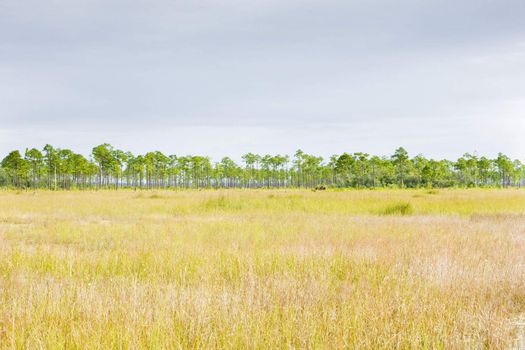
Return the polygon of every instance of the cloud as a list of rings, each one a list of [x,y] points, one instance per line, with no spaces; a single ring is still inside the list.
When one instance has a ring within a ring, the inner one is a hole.
[[[524,156],[522,141],[509,139],[505,134],[514,135],[522,109],[521,102],[525,96],[524,78],[525,6],[519,1],[506,0],[454,1],[392,1],[244,1],[236,0],[168,1],[80,0],[26,1],[4,0],[0,4],[0,126],[3,131],[2,147],[12,147],[41,138],[85,149],[89,139],[114,138],[128,145],[143,133],[143,147],[160,148],[170,144],[176,149],[192,147],[205,153],[254,147],[280,152],[296,146],[327,154],[353,148],[387,153],[393,145],[410,144],[430,154],[458,154],[485,146],[488,153],[498,148]],[[498,120],[498,142],[487,143],[494,121]],[[252,137],[245,138],[234,135],[252,133]],[[457,131],[458,124],[470,131]],[[204,132],[206,139],[197,141]]]

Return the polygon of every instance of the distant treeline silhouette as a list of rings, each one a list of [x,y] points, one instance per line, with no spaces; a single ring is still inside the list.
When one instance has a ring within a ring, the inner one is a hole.
[[[410,158],[405,148],[400,147],[389,157],[381,157],[359,152],[334,155],[324,162],[322,157],[307,154],[299,149],[292,157],[285,155],[261,155],[249,153],[242,156],[242,165],[227,157],[218,162],[213,162],[206,156],[186,156],[166,155],[158,151],[137,155],[117,149],[108,144],[103,144],[93,148],[89,159],[68,149],[59,149],[47,144],[42,151],[34,148],[27,149],[23,155],[17,150],[11,152],[1,161],[0,176],[0,186],[22,188],[73,189],[131,188],[136,189],[193,188],[324,188],[328,187],[355,188],[395,187],[406,188],[431,187],[521,187],[525,182],[525,166],[520,160],[513,160],[501,153],[494,159],[467,153],[455,161],[429,159],[421,155]]]

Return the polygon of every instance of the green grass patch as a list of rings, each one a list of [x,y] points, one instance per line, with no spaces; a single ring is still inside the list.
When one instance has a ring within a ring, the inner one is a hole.
[[[379,215],[411,215],[414,213],[414,209],[411,203],[409,202],[400,202],[396,203],[390,204],[380,209],[378,212]]]

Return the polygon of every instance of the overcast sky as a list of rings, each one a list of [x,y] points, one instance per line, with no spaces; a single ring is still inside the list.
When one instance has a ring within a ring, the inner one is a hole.
[[[297,149],[326,156],[336,153],[361,151],[389,156],[397,146],[404,145],[412,156],[418,152],[435,158],[456,157],[468,151],[492,156],[501,151],[525,161],[525,0],[188,0],[0,0],[0,158],[12,149],[50,144],[88,154],[93,146],[104,142],[138,153],[157,149],[170,154],[206,154],[215,159],[227,154],[236,158],[245,152],[292,153]]]

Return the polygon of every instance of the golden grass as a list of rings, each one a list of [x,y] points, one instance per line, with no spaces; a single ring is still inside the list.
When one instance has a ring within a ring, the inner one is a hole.
[[[368,191],[232,190],[222,191],[136,192],[22,192],[0,191],[0,345],[5,348],[258,348],[511,348],[519,345],[517,338],[523,337],[523,317],[525,313],[525,191],[513,190]]]

